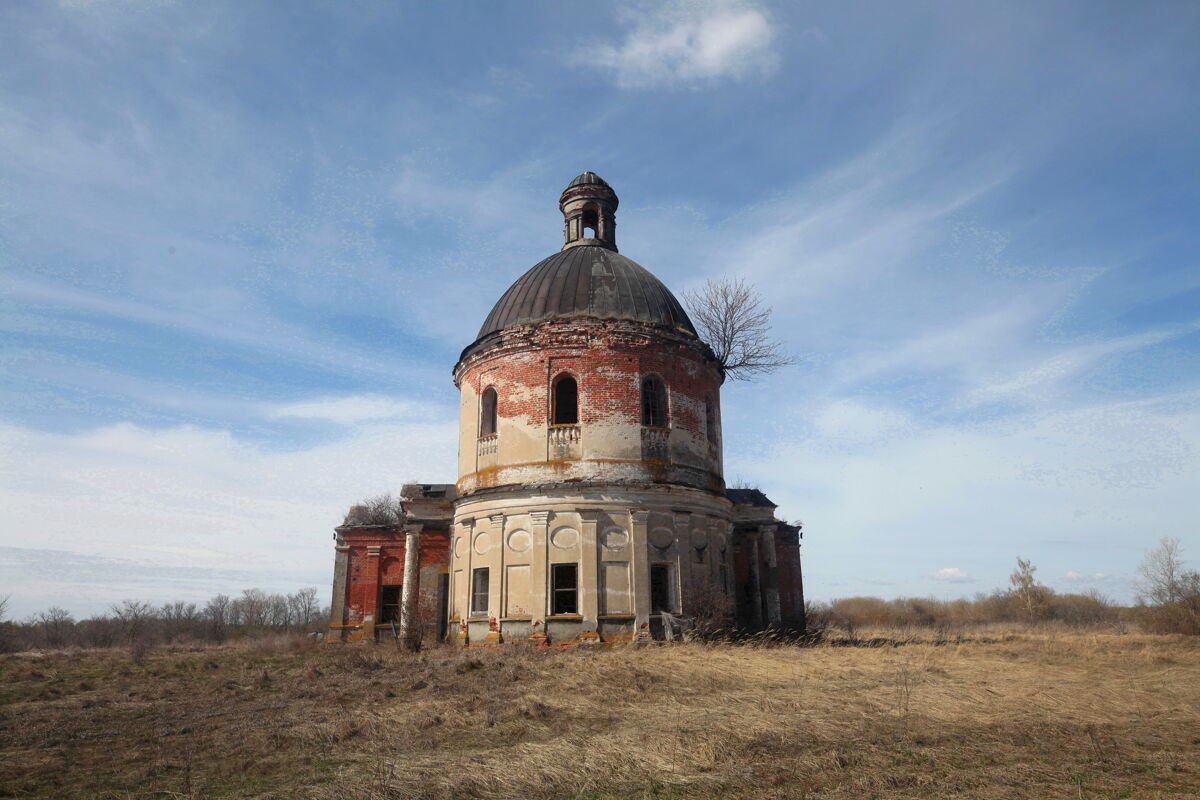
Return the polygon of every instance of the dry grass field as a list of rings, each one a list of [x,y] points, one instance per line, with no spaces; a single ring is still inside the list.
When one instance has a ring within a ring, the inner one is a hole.
[[[316,800],[382,800],[386,798],[1109,798],[1200,797],[1200,641],[1183,637],[1009,631],[943,642],[911,636],[898,646],[742,647],[701,645],[561,651],[432,649],[411,656],[387,646],[320,646],[285,639],[219,647],[159,649],[134,662],[129,651],[30,653],[0,657],[0,798],[312,798]]]

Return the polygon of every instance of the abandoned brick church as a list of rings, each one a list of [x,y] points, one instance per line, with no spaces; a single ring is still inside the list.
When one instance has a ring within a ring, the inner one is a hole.
[[[619,198],[603,178],[586,171],[571,182],[558,201],[566,222],[564,248],[532,267],[503,294],[454,368],[453,379],[460,392],[458,483],[405,485],[402,524],[371,524],[355,506],[337,531],[330,638],[348,640],[386,636],[435,636],[464,644],[647,641],[666,637],[693,618],[725,610],[740,629],[801,628],[804,621],[799,529],[774,517],[775,506],[758,490],[724,488],[720,391],[725,375],[673,293],[646,269],[617,252],[615,218]]]

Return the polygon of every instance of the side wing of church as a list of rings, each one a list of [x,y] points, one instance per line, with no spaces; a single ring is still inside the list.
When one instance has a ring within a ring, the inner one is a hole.
[[[670,637],[681,624],[726,619],[743,630],[804,628],[799,528],[775,518],[775,505],[758,490],[724,488],[720,400],[724,371],[670,290],[643,267],[616,251],[616,194],[600,176],[585,171],[560,196],[565,243],[561,251],[536,264],[501,297],[452,371],[460,396],[459,474],[456,484],[414,484],[403,488],[403,525],[367,525],[354,508],[338,529],[330,637],[349,640],[389,635],[444,638],[464,644],[646,641]]]

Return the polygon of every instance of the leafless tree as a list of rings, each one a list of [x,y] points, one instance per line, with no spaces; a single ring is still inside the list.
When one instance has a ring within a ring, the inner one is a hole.
[[[1010,574],[1011,595],[1017,602],[1021,613],[1028,621],[1032,622],[1044,617],[1048,608],[1049,590],[1034,577],[1037,568],[1030,561],[1017,557],[1017,568]]]
[[[302,627],[307,627],[319,618],[318,591],[314,586],[299,590],[288,596],[288,602],[291,607],[293,618],[296,624]]]
[[[404,523],[406,515],[402,505],[403,498],[387,493],[365,498],[358,504],[352,506],[343,523],[349,525],[399,525]]]
[[[795,357],[788,353],[783,343],[770,337],[771,307],[764,305],[762,295],[741,277],[708,279],[700,289],[685,292],[684,299],[691,317],[701,337],[713,350],[728,377],[733,380],[750,380],[796,362]]]
[[[1184,574],[1183,551],[1179,538],[1163,537],[1156,548],[1146,551],[1142,562],[1138,568],[1140,579],[1137,585],[1138,592],[1142,600],[1157,605],[1168,605],[1178,602],[1182,595],[1181,578]]]
[[[35,620],[41,630],[42,636],[46,646],[53,648],[65,645],[75,625],[75,620],[68,611],[60,607],[55,606],[36,615]]]

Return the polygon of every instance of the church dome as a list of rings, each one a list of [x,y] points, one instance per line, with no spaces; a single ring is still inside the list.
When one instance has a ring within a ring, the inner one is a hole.
[[[543,260],[518,279],[502,296],[486,319],[478,334],[479,338],[515,325],[539,322],[559,318],[583,317],[637,321],[696,336],[696,331],[680,303],[666,286],[641,265],[605,246],[585,245],[570,247]]]
[[[666,286],[642,266],[617,252],[615,212],[620,201],[611,186],[594,172],[585,171],[572,180],[559,198],[559,207],[564,216],[564,243],[562,251],[541,261],[516,281],[498,301],[480,329],[477,340],[512,326],[562,318],[587,317],[599,319],[636,321],[695,336],[696,331],[682,306]]]

